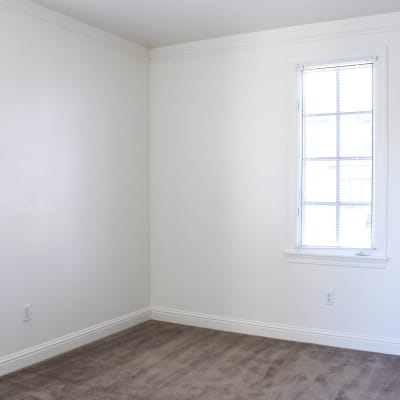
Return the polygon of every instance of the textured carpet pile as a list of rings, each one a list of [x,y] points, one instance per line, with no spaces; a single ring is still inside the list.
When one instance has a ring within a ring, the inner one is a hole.
[[[152,321],[141,325],[10,375],[0,378],[0,400],[209,400],[239,400],[252,399],[275,400],[400,400],[400,357],[283,341]]]

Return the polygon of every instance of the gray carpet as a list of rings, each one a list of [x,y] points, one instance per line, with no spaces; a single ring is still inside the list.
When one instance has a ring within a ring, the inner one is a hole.
[[[0,400],[181,400],[185,399],[218,400],[238,400],[253,399],[276,400],[400,400],[400,357],[361,352],[236,334],[158,322],[150,321],[141,325],[74,351],[10,375],[0,378]]]

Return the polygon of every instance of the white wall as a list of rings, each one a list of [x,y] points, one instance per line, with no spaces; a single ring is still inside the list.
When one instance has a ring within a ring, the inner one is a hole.
[[[149,305],[148,204],[148,52],[144,49],[22,1],[0,1],[0,313],[0,357],[7,355],[133,312]],[[23,324],[22,305],[29,302],[32,307],[32,322]]]
[[[400,334],[400,257],[397,253],[400,221],[400,193],[398,183],[400,179],[400,112],[400,13],[229,37],[153,50],[151,69],[151,171],[152,304],[158,318],[207,324],[207,315],[235,320],[248,320],[288,330],[300,327],[305,332],[319,331],[327,335],[325,343],[332,343],[329,332],[370,340],[365,347],[376,339],[380,343],[394,342],[399,352]],[[393,258],[385,270],[288,264],[283,251],[288,248],[289,200],[293,189],[290,178],[295,168],[294,144],[296,139],[295,106],[295,60],[310,54],[327,53],[373,46],[388,46],[389,110],[389,187],[388,196],[389,218],[389,255]],[[337,303],[332,307],[325,306],[323,294],[327,291],[335,291]]]
[[[207,314],[228,319],[256,321],[278,327],[303,327],[307,330],[350,332],[400,343],[399,261],[395,251],[400,197],[396,183],[400,178],[398,162],[400,117],[397,111],[400,89],[399,13],[381,17],[374,17],[218,39],[154,50],[151,71],[151,179],[152,301],[155,316],[168,318],[165,310],[193,316]],[[52,340],[95,326],[100,330],[110,321],[125,321],[123,317],[147,308],[150,299],[149,230],[148,55],[145,49],[25,2],[0,0],[0,365],[36,352],[43,343],[53,346]],[[383,270],[288,264],[283,252],[288,246],[288,201],[291,190],[289,179],[295,164],[293,158],[293,59],[302,54],[372,45],[389,47],[389,250],[393,261]],[[336,291],[336,305],[327,309],[323,304],[323,292]],[[23,324],[22,305],[31,303],[33,321]]]

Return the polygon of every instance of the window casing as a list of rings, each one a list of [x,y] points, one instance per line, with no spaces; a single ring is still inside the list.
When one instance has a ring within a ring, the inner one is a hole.
[[[290,226],[295,246],[286,251],[288,262],[327,265],[362,266],[374,268],[384,267],[388,259],[386,253],[386,81],[386,47],[375,48],[373,57],[365,57],[361,51],[350,51],[339,53],[336,59],[332,56],[327,58],[328,62],[318,62],[324,58],[311,55],[297,61],[298,124],[299,128],[297,181],[296,210],[296,214],[289,213],[297,223]],[[321,92],[331,95],[323,98],[316,92],[313,98],[306,98],[312,86],[305,78],[314,71],[331,72],[331,79],[316,83]],[[326,209],[330,212],[314,213],[314,226],[318,228],[312,236],[309,231],[313,228],[310,210]],[[357,88],[355,101],[351,94],[351,86]],[[323,228],[329,233],[320,234]],[[324,134],[318,135],[322,126]]]

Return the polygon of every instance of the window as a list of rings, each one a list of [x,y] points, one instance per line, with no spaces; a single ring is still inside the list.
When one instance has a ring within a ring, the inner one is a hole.
[[[350,248],[368,251],[374,248],[374,184],[373,166],[374,126],[373,87],[374,61],[362,63],[358,62],[351,64],[303,68],[300,73],[301,81],[302,148],[301,183],[299,213],[300,247],[341,248]]]
[[[386,240],[385,167],[385,100],[384,91],[385,75],[381,64],[378,70],[378,58],[369,57],[337,63],[300,65],[298,71],[299,105],[299,128],[300,132],[298,177],[296,250],[286,253],[307,256],[307,264],[314,255],[338,257],[346,255],[349,265],[353,265],[353,257],[369,259],[366,263],[383,265],[379,260],[387,260],[385,245]]]

